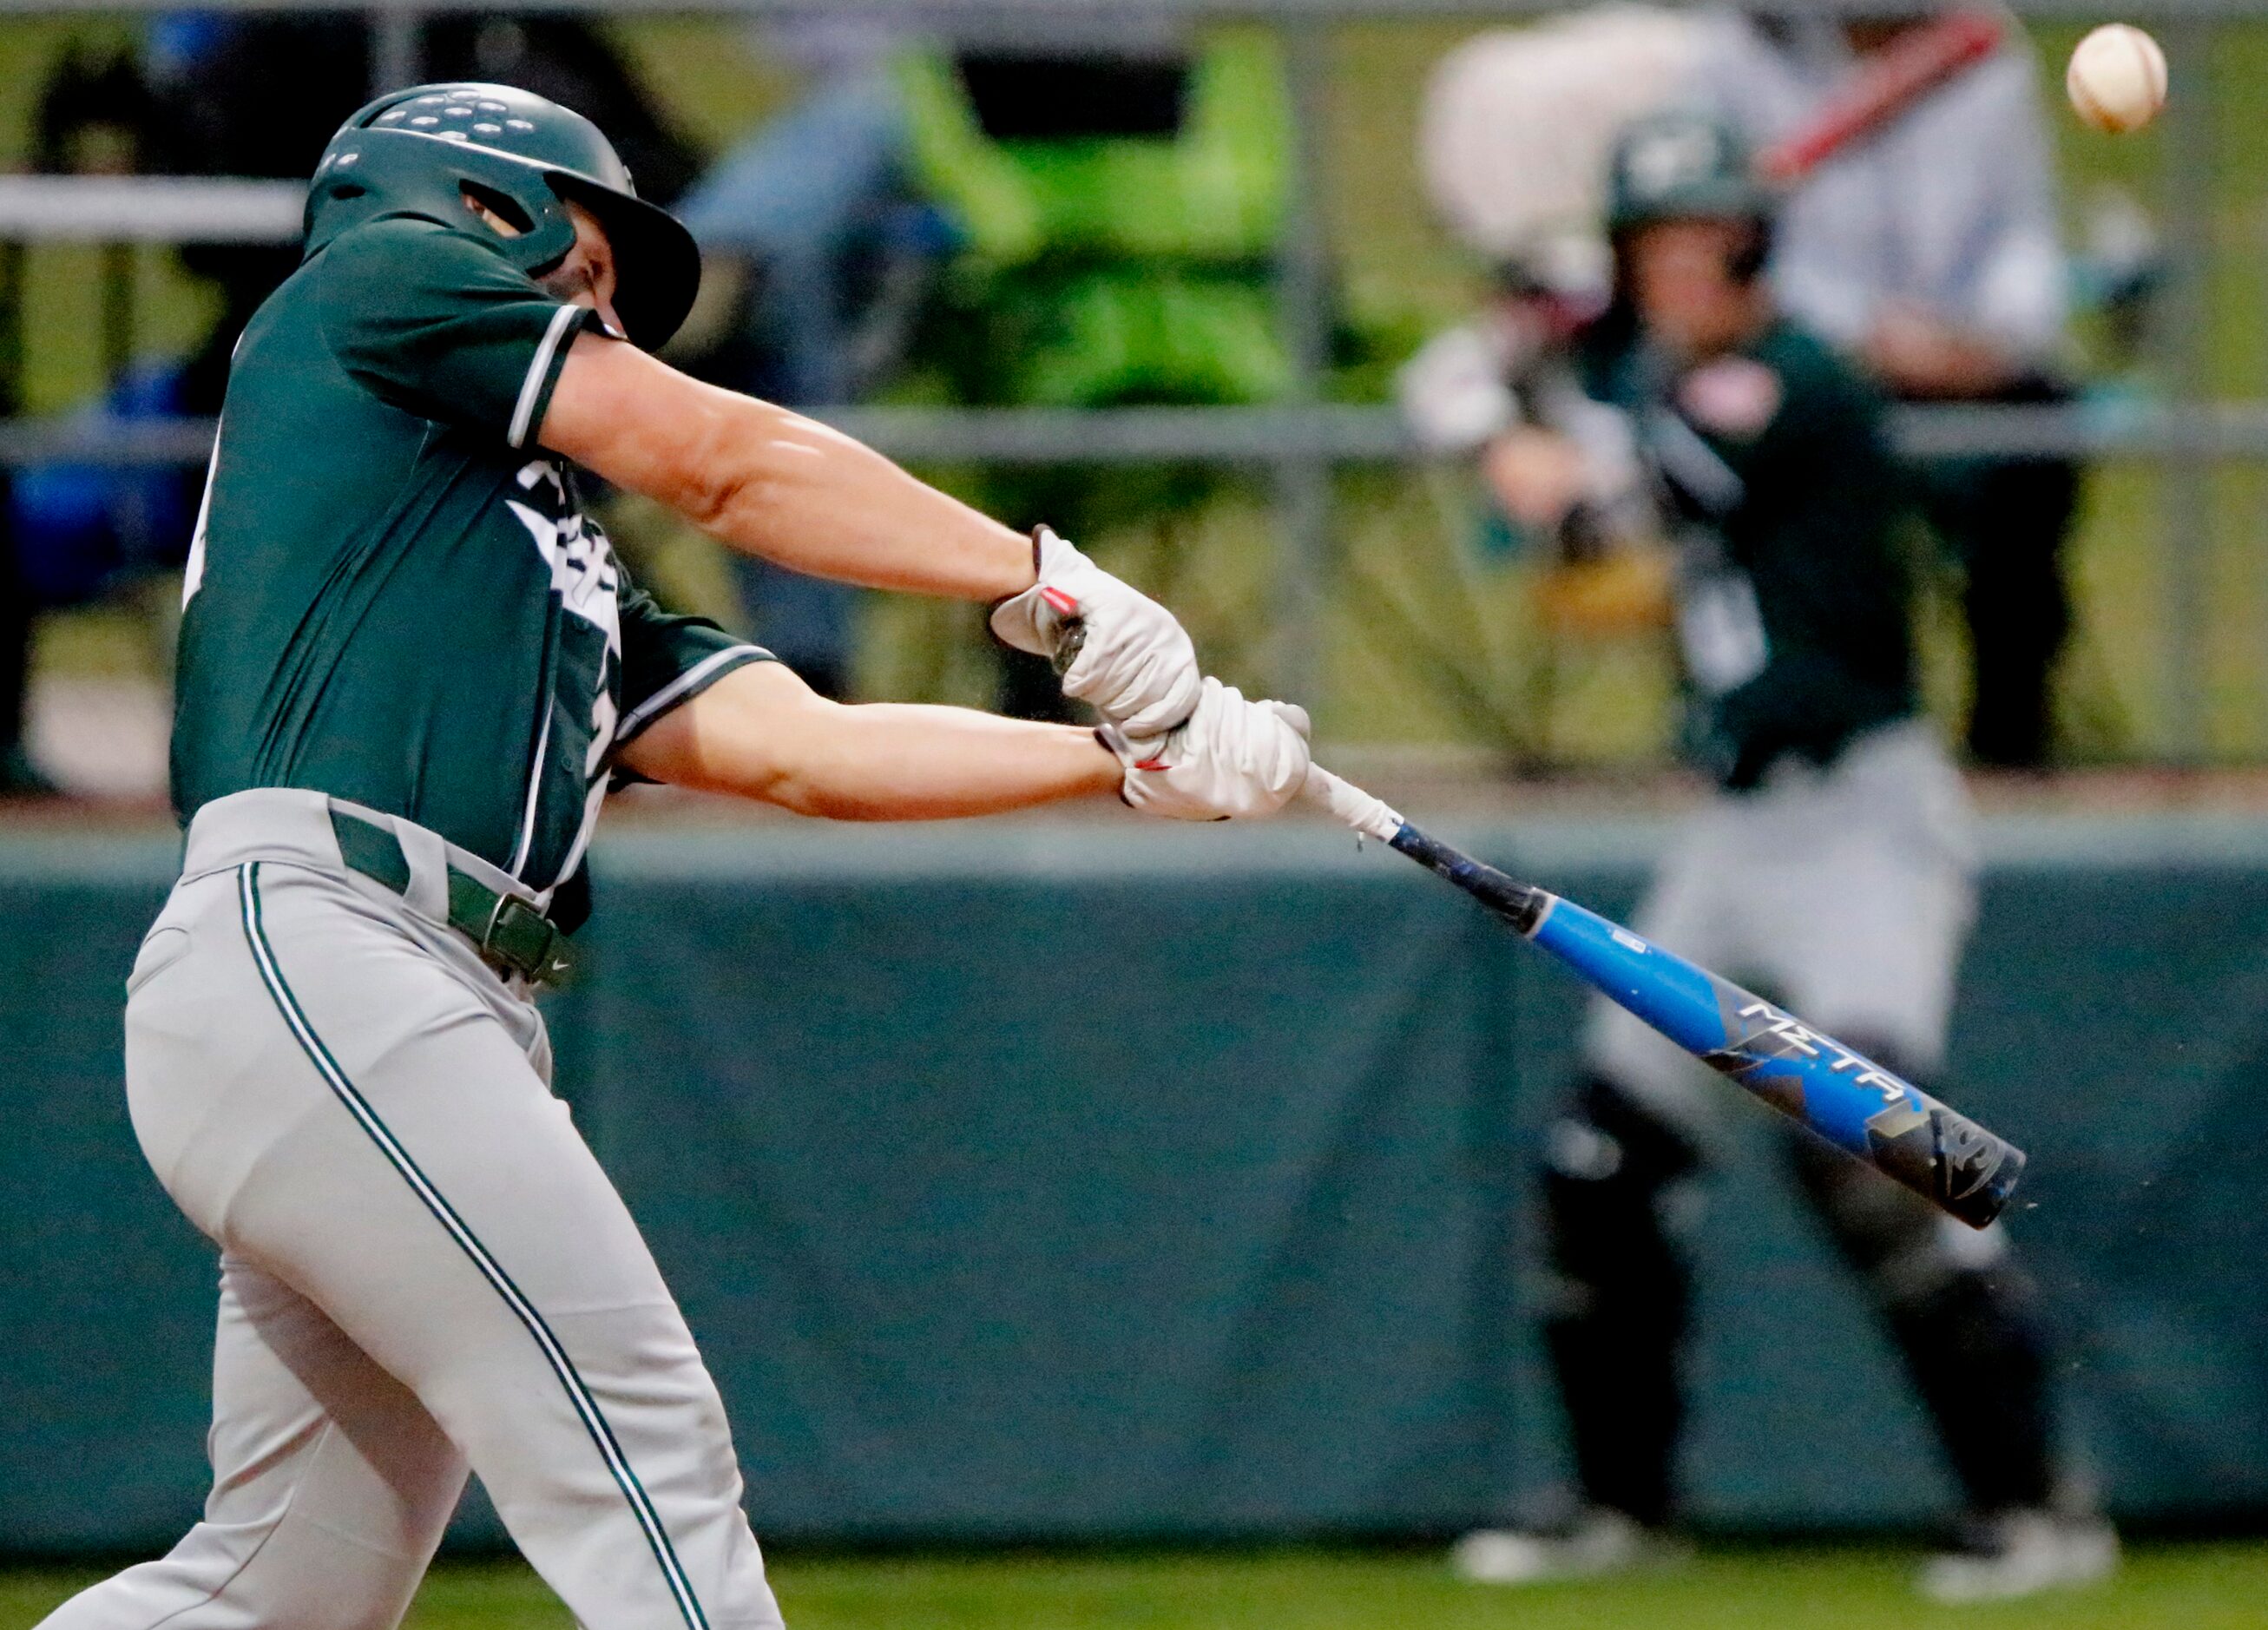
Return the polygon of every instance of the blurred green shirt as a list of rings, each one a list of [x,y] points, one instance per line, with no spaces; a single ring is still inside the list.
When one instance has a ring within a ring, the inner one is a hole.
[[[1638,331],[1618,336],[1609,323],[1594,329],[1580,359],[1587,390],[1634,415],[1640,446],[1660,483],[1678,550],[1679,636],[1690,703],[1690,741],[1701,763],[1728,787],[1749,787],[1784,754],[1825,765],[1859,732],[1909,716],[1918,708],[1911,635],[1912,582],[1905,543],[1911,516],[1910,488],[1887,442],[1884,398],[1822,342],[1789,322],[1777,321],[1734,353],[1692,366],[1670,365]]]

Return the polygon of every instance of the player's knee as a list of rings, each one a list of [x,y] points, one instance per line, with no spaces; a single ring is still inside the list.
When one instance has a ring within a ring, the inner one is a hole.
[[[1541,1176],[1558,1317],[1622,1317],[1638,1312],[1673,1322],[1680,1317],[1686,1290],[1681,1243],[1699,1217],[1699,1155],[1685,1135],[1602,1077],[1585,1081],[1573,1103],[1547,1132]]]
[[[320,1599],[295,1605],[290,1621],[296,1630],[397,1630],[407,1605],[407,1590],[399,1597],[374,1598],[342,1587],[335,1578],[327,1580]]]
[[[396,1630],[414,1595],[429,1558],[422,1552],[405,1553],[369,1535],[357,1536],[320,1520],[290,1513],[244,1566],[217,1589],[210,1599],[228,1618],[253,1624],[288,1625],[294,1630]],[[195,1622],[208,1622],[194,1611],[185,1617]]]
[[[648,1367],[633,1383],[644,1400],[639,1435],[656,1448],[652,1475],[657,1500],[665,1487],[693,1504],[710,1504],[737,1510],[744,1490],[724,1403],[713,1379],[688,1337],[684,1335],[681,1346],[667,1364]],[[676,1332],[683,1329],[673,1311],[666,1323]]]
[[[2048,1343],[2031,1280],[2011,1262],[1992,1268],[1955,1267],[1934,1276],[1925,1287],[1909,1287],[1901,1299],[1888,1304],[1886,1310],[1893,1330],[1910,1350],[1926,1349],[1941,1364],[1977,1375],[2037,1374],[2044,1366]]]

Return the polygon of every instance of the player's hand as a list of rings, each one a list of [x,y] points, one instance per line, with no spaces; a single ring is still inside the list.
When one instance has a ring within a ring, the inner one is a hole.
[[[1042,526],[1034,533],[1037,580],[1032,587],[998,604],[990,624],[1003,644],[1052,660],[1065,626],[1074,620],[1084,624],[1083,642],[1062,675],[1064,693],[1094,707],[1107,721],[1136,739],[1160,736],[1188,720],[1197,705],[1202,678],[1191,640],[1174,616],[1162,606],[1098,566],[1077,549]]]
[[[1518,424],[1491,440],[1481,455],[1482,471],[1500,505],[1512,519],[1526,527],[1548,533],[1557,529],[1587,493],[1589,475],[1582,450],[1572,438],[1557,431]]]
[[[1871,368],[1901,394],[1916,397],[1957,400],[1988,395],[2007,387],[2021,372],[2019,362],[1994,343],[1909,303],[1893,303],[1883,307],[1861,344],[1861,353]]]
[[[1405,420],[1425,451],[1437,454],[1464,454],[1480,446],[1521,420],[1520,402],[1506,381],[1516,370],[1517,358],[1505,342],[1503,325],[1473,321],[1444,331],[1425,343],[1396,372],[1396,396]]]
[[[1161,818],[1201,821],[1263,817],[1278,812],[1302,790],[1308,766],[1308,718],[1303,708],[1274,701],[1247,701],[1236,689],[1204,678],[1195,710],[1186,722],[1160,739],[1130,739],[1108,725],[1099,734],[1124,765],[1122,798],[1132,809]]]

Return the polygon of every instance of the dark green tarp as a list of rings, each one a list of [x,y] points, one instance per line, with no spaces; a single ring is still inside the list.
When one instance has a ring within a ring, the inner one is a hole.
[[[1521,1167],[1570,1062],[1580,994],[1565,977],[1404,861],[1313,828],[1183,833],[1115,824],[888,832],[782,830],[630,835],[602,848],[589,975],[550,1006],[563,1087],[675,1286],[731,1406],[761,1532],[792,1536],[964,1538],[1454,1530],[1558,1470],[1558,1436],[1522,1309],[1534,1300]],[[1963,985],[1951,1098],[2032,1151],[2021,1235],[2068,1339],[2066,1390],[2114,1505],[2125,1516],[2205,1517],[2268,1509],[2268,1318],[2256,1288],[2268,1059],[2268,827],[2196,821],[2137,827],[2069,822],[1996,827],[1984,918]],[[0,851],[0,1551],[129,1550],[165,1544],[197,1510],[214,1262],[139,1162],[118,1083],[118,984],[165,887],[170,844],[16,839]],[[1686,1466],[1697,1516],[1764,1528],[1916,1522],[1944,1513],[1951,1491],[1886,1348],[1774,1169],[1761,1111],[1732,1108],[1752,1132],[1705,1224],[1697,1412]],[[1469,834],[1484,851],[1611,913],[1628,910],[1657,829],[1597,824]]]

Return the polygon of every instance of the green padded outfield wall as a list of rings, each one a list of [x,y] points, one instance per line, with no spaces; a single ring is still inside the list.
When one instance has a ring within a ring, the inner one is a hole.
[[[1568,979],[1403,860],[1315,828],[1187,833],[1114,824],[932,830],[633,833],[601,848],[589,975],[550,1006],[564,1089],[673,1280],[731,1406],[760,1532],[785,1537],[966,1538],[1454,1530],[1557,1473],[1561,1449],[1528,1331],[1523,1158],[1568,1067],[1580,997]],[[2257,1292],[2268,1112],[2268,825],[2001,825],[1957,1023],[1961,1070],[1947,1094],[2033,1152],[2021,1234],[2071,1342],[2069,1400],[2116,1508],[2128,1516],[2216,1519],[2268,1508],[2268,1316]],[[119,983],[170,872],[170,843],[13,838],[0,857],[0,1552],[129,1551],[164,1545],[198,1509],[214,1263],[142,1167],[124,1117],[118,1065]],[[1719,1182],[1705,1235],[1699,1405],[1687,1469],[1699,1516],[1764,1528],[1920,1521],[1945,1512],[1951,1493],[1884,1346],[1771,1168],[1759,1110],[1745,1150]],[[1469,834],[1485,852],[1612,912],[1630,905],[1659,829],[1641,823]],[[475,1501],[458,1537],[494,1538],[493,1519]]]

